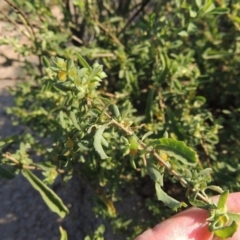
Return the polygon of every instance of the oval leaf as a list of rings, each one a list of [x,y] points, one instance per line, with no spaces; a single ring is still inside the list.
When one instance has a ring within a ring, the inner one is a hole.
[[[23,169],[22,171],[22,175],[27,179],[34,189],[36,189],[41,195],[43,199],[47,205],[52,211],[56,213],[62,218],[64,218],[69,212],[68,208],[66,207],[62,201],[54,192],[54,191],[47,186],[36,176],[30,171],[26,169]]]

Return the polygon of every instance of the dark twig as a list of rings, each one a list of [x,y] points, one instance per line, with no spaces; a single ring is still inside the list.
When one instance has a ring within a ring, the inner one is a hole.
[[[150,1],[151,0],[145,0],[142,4],[140,8],[135,12],[131,18],[130,17],[128,21],[125,25],[122,29],[121,29],[117,35],[118,36],[120,36],[126,29],[137,16],[143,11],[146,6]]]
[[[24,19],[29,27],[30,27],[32,36],[33,36],[34,40],[36,40],[36,35],[34,29],[32,25],[25,14],[16,6],[8,0],[5,0],[14,10],[16,13],[21,15]]]

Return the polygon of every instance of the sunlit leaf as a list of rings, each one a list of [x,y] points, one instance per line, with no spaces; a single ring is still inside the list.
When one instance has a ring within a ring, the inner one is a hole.
[[[178,160],[182,162],[187,165],[194,165],[196,164],[198,160],[196,152],[194,150],[187,146],[185,144],[183,141],[179,141],[171,138],[161,138],[157,140],[155,140],[152,142],[155,148],[161,150],[161,151],[166,153],[170,156],[172,156],[176,158]]]
[[[67,208],[59,197],[54,193],[52,189],[51,189],[47,186],[36,176],[30,171],[26,169],[23,169],[22,171],[22,175],[27,179],[34,189],[36,189],[40,194],[47,205],[52,211],[56,213],[62,218],[64,218],[69,212],[68,208]]]
[[[183,207],[187,207],[187,204],[183,202],[180,202],[175,199],[174,199],[165,193],[161,188],[160,184],[157,182],[155,182],[155,187],[158,200],[162,201],[164,204],[173,210],[176,211],[180,208]]]
[[[232,221],[232,223],[228,226],[223,227],[219,229],[213,231],[215,236],[216,236],[222,239],[225,239],[233,236],[233,235],[237,230],[238,226],[236,222],[237,221]]]
[[[226,203],[229,193],[229,191],[225,191],[220,195],[217,206],[218,210],[222,211],[226,211]]]
[[[187,30],[187,32],[191,34],[195,33],[198,29],[196,25],[194,23],[190,22],[188,25]]]
[[[79,61],[82,65],[82,66],[86,68],[90,71],[92,71],[92,69],[85,59],[84,59],[80,54],[76,53],[77,56]]]
[[[64,115],[63,111],[60,111],[59,114],[60,123],[63,129],[64,128],[65,130],[66,126],[66,123],[64,117]]]
[[[79,130],[81,130],[81,129],[78,123],[75,113],[73,111],[71,112],[70,113],[70,119],[71,119],[74,126],[76,128]]]
[[[228,212],[227,214],[230,219],[238,222],[240,221],[240,213],[238,213]]]
[[[106,154],[102,146],[102,140],[103,136],[102,135],[104,131],[108,125],[106,124],[107,125],[103,125],[99,127],[98,128],[94,136],[94,147],[95,149],[99,154],[102,160],[103,159],[109,158]]]
[[[60,240],[68,240],[68,236],[66,230],[65,230],[60,226],[59,228],[61,237]]]

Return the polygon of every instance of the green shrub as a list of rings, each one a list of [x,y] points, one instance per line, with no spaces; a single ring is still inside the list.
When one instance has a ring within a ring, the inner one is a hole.
[[[1,17],[13,24],[21,23],[26,27],[22,33],[28,38],[29,44],[22,44],[19,39],[1,39],[0,44],[11,44],[18,53],[24,57],[27,80],[11,90],[15,98],[15,105],[6,111],[12,116],[13,123],[27,125],[31,131],[21,136],[14,136],[2,140],[1,176],[11,178],[21,172],[40,193],[50,208],[63,218],[69,210],[49,187],[59,175],[66,182],[75,174],[79,174],[84,182],[96,191],[94,210],[97,216],[111,219],[113,230],[131,239],[148,227],[173,214],[157,200],[175,210],[189,202],[191,205],[220,210],[226,199],[228,189],[232,191],[239,189],[239,149],[239,92],[240,86],[238,82],[240,55],[239,35],[240,23],[239,17],[240,7],[237,1],[178,1],[97,1],[28,1],[14,0],[13,10],[9,16],[2,13]],[[142,212],[136,202],[131,212],[121,212],[116,209],[116,205],[130,196],[139,196]],[[212,190],[223,194],[218,207],[210,203],[206,190]],[[12,142],[19,143],[19,149],[14,153],[6,153],[5,148]],[[217,211],[212,211],[212,221],[209,222],[210,230],[215,231],[214,225],[218,219]],[[60,20],[53,16],[52,10],[55,5],[61,10]],[[30,169],[40,170],[43,175],[43,182],[33,174]],[[102,237],[104,230],[102,225],[91,238]],[[28,59],[31,54],[38,56],[39,61],[37,65]],[[31,156],[41,155],[40,161],[34,161],[29,154],[31,150]],[[147,212],[149,219],[145,218]],[[211,181],[211,186],[206,185]]]

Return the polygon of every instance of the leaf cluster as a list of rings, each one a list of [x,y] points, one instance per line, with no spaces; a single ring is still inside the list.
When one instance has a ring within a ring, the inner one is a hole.
[[[76,173],[96,192],[94,212],[99,215],[110,218],[115,231],[122,231],[129,235],[132,228],[132,238],[148,226],[170,215],[157,200],[161,200],[166,205],[175,210],[189,202],[192,205],[215,210],[209,219],[210,230],[220,237],[225,235],[224,227],[229,223],[229,215],[222,207],[226,201],[213,206],[207,193],[211,190],[226,196],[226,192],[215,185],[220,185],[223,189],[236,190],[239,186],[239,92],[239,53],[240,49],[238,33],[240,28],[238,1],[160,1],[97,1],[29,1],[14,0],[8,16],[0,11],[0,17],[11,24],[14,29],[20,24],[25,28],[18,33],[26,38],[29,44],[22,43],[20,38],[1,38],[0,44],[10,44],[24,59],[24,77],[29,79],[10,91],[16,97],[14,106],[6,110],[12,117],[13,123],[27,126],[22,135],[6,138],[0,141],[3,156],[0,162],[0,176],[10,179],[22,172],[33,186],[40,186],[40,193],[51,197],[45,202],[50,203],[52,198],[47,186],[52,184],[59,176],[66,182]],[[138,208],[129,215],[118,210],[116,206],[130,195],[138,195],[152,222],[147,221]],[[10,154],[6,151],[14,143],[19,143],[19,150]],[[43,175],[43,181],[37,178],[29,170],[40,170]],[[37,66],[27,57],[34,53],[38,58]],[[61,13],[57,18],[53,13],[53,9],[56,5]],[[157,190],[145,193],[144,186]],[[41,155],[40,161],[34,161],[34,155]],[[103,232],[99,230],[94,234],[102,237]],[[58,209],[66,209],[58,202]],[[223,215],[223,221],[218,220]]]

